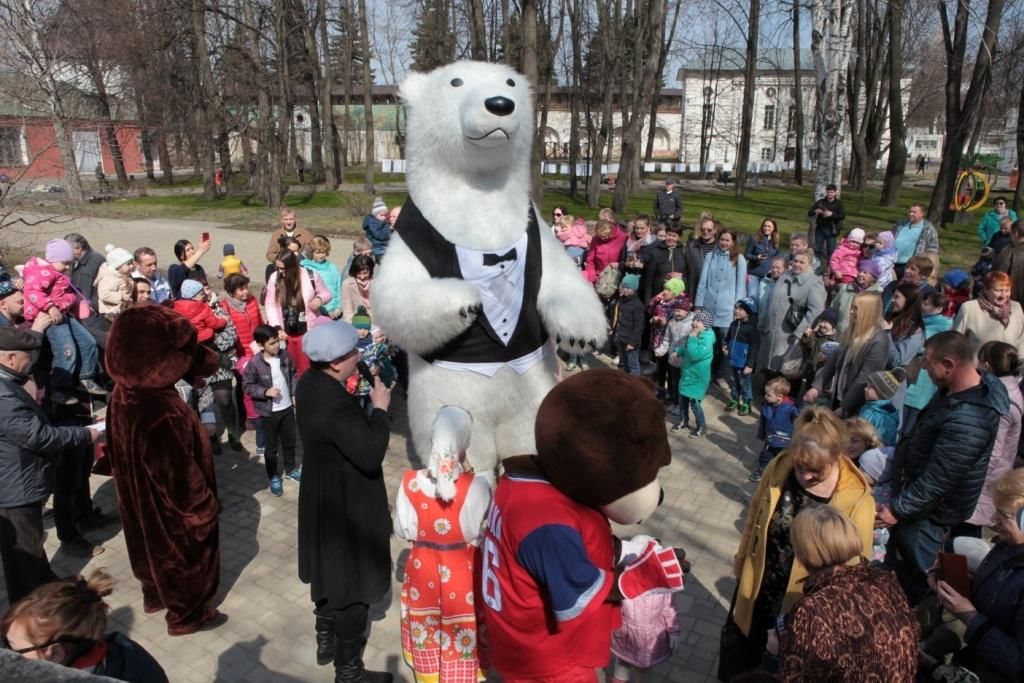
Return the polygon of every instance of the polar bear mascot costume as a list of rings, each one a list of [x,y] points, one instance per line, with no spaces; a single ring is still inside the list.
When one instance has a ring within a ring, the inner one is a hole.
[[[530,201],[530,159],[534,133],[533,94],[525,77],[504,65],[466,61],[407,76],[399,90],[407,109],[407,177],[409,194],[372,287],[372,307],[375,323],[409,354],[409,417],[414,445],[420,455],[457,450],[466,439],[457,426],[473,429],[467,457],[476,471],[492,479],[500,459],[534,451],[534,420],[541,401],[559,379],[555,343],[569,351],[595,350],[607,337],[607,324],[599,300]],[[440,415],[440,410],[471,413],[472,418]]]

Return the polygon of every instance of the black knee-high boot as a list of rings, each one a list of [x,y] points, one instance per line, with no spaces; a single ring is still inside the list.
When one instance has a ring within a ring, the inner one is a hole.
[[[366,642],[365,638],[354,640],[338,640],[335,657],[335,683],[393,683],[393,677],[391,673],[371,671],[366,670],[362,657]]]
[[[315,620],[316,639],[317,649],[316,655],[318,665],[322,666],[331,662],[335,659],[336,647],[336,637],[334,629],[334,620],[333,616],[324,616],[316,615]]]

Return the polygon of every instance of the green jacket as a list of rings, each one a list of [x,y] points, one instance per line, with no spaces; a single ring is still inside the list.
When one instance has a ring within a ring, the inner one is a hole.
[[[692,399],[699,400],[703,399],[710,385],[712,360],[714,353],[715,335],[713,330],[706,329],[698,335],[692,335],[687,338],[685,345],[681,346],[673,351],[683,359],[679,389],[679,395]]]

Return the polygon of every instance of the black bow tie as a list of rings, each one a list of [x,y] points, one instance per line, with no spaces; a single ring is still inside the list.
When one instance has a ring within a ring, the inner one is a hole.
[[[483,266],[493,266],[505,261],[515,262],[517,255],[516,248],[513,248],[502,255],[491,253],[487,253],[483,254]]]

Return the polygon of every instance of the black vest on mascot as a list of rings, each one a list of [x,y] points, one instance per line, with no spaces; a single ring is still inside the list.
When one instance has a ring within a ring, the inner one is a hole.
[[[537,309],[537,304],[542,272],[542,263],[539,225],[531,202],[527,230],[527,252],[521,292],[523,298],[518,322],[507,344],[503,343],[482,312],[462,334],[423,357],[429,362],[442,361],[458,363],[484,363],[509,362],[535,351],[547,342],[548,336]],[[443,237],[421,213],[410,197],[406,200],[394,229],[433,278],[463,278],[455,245]]]

